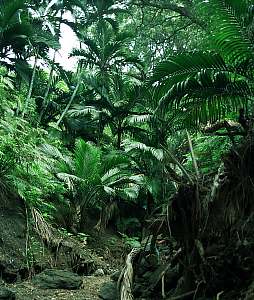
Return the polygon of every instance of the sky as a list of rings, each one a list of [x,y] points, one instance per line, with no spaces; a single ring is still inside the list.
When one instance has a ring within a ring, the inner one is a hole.
[[[79,46],[79,43],[77,38],[74,33],[70,28],[70,27],[65,24],[61,24],[61,38],[60,40],[61,48],[58,52],[56,56],[56,62],[60,63],[65,69],[69,70],[73,70],[75,67],[77,60],[74,58],[70,58],[69,55],[71,53],[72,49]]]
[[[55,58],[56,62],[60,64],[64,69],[69,70],[74,70],[77,62],[77,59],[73,58],[70,58],[69,56],[73,48],[78,47],[79,47],[79,43],[77,38],[75,34],[71,29],[70,27],[65,24],[61,24],[61,36],[60,40],[61,48],[57,53]],[[67,16],[65,13],[64,17],[70,20],[72,19],[70,15]],[[52,49],[49,54],[52,59],[54,51]]]

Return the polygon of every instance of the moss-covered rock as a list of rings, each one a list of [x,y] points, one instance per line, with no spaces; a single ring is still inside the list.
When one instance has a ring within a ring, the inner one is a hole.
[[[48,269],[37,275],[33,278],[33,283],[41,288],[48,289],[65,289],[72,290],[79,289],[81,286],[83,281],[81,276],[79,276],[76,274],[68,271],[62,270]]]

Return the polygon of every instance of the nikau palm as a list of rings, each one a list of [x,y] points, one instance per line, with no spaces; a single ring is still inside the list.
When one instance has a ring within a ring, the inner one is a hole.
[[[251,70],[254,62],[253,41],[250,33],[253,17],[248,0],[242,1],[210,0],[212,1],[204,1],[201,6],[201,11],[209,8],[213,11],[213,15],[207,29],[212,36],[216,49],[209,51],[197,51],[173,56],[158,65],[155,69],[148,83],[153,84],[156,93],[160,94],[160,100],[158,106],[157,111],[168,111],[168,109],[174,109],[177,116],[181,118],[190,125],[197,125],[201,123],[214,122],[226,116],[228,112],[235,111],[242,107],[246,107],[253,97],[253,73]]]
[[[74,198],[74,204],[76,212],[76,221],[78,227],[83,226],[85,222],[88,207],[92,205],[100,207],[101,205],[103,208],[103,201],[109,202],[111,197],[121,197],[129,199],[134,199],[138,196],[140,187],[142,184],[142,176],[140,175],[133,174],[126,168],[121,168],[125,165],[126,159],[112,160],[113,164],[108,161],[102,161],[102,154],[100,149],[82,140],[78,140],[75,147],[74,156],[73,161],[61,161],[57,176],[66,183],[71,190],[76,191]],[[117,162],[115,165],[114,161]]]
[[[0,11],[0,54],[1,62],[11,68],[16,65],[16,70],[21,70],[23,64],[27,64],[27,60],[33,52],[33,47],[37,47],[40,51],[40,55],[44,55],[50,47],[57,49],[60,47],[59,43],[49,31],[43,29],[41,20],[35,19],[30,12],[27,4],[25,0],[17,0],[11,1],[5,0],[1,2]]]

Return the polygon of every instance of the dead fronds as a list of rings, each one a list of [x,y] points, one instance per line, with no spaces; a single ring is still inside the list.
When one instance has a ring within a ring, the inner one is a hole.
[[[33,208],[32,207],[31,212],[32,216],[34,221],[35,229],[38,234],[42,239],[44,241],[48,244],[49,244],[53,237],[53,229],[51,225],[46,221],[42,215],[37,209]]]
[[[133,274],[134,276],[133,269],[133,261],[138,254],[140,253],[141,249],[137,248],[134,248],[128,255],[127,257],[125,266],[119,278],[118,283],[118,287],[119,299],[122,300],[133,300],[132,288],[133,280]]]

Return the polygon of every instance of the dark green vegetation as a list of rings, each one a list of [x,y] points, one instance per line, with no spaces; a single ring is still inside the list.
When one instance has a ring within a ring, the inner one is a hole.
[[[118,0],[55,0],[0,0],[0,185],[2,224],[6,229],[10,223],[13,232],[17,226],[25,238],[20,243],[20,260],[23,254],[27,266],[22,269],[22,279],[36,271],[32,253],[37,234],[56,257],[60,248],[69,248],[68,238],[82,241],[105,235],[110,230],[123,240],[126,249],[142,247],[141,251],[133,262],[135,275],[133,289],[135,299],[253,299],[254,265],[253,215],[254,175],[253,151],[254,33],[254,5],[251,0]],[[79,42],[79,48],[72,50],[70,56],[76,58],[78,65],[69,72],[55,60],[60,46],[61,29],[64,24],[72,29]],[[0,236],[0,247],[6,252],[19,247],[10,244],[11,230]],[[89,265],[75,261],[71,266],[79,275],[91,273]],[[126,283],[123,278],[119,295],[123,300],[124,287]],[[1,275],[7,274],[6,267],[0,264]],[[59,235],[67,237],[67,242],[55,237]],[[11,212],[15,215],[16,224],[12,224]],[[25,223],[21,221],[20,211],[25,217]],[[80,259],[77,248],[75,255]]]

